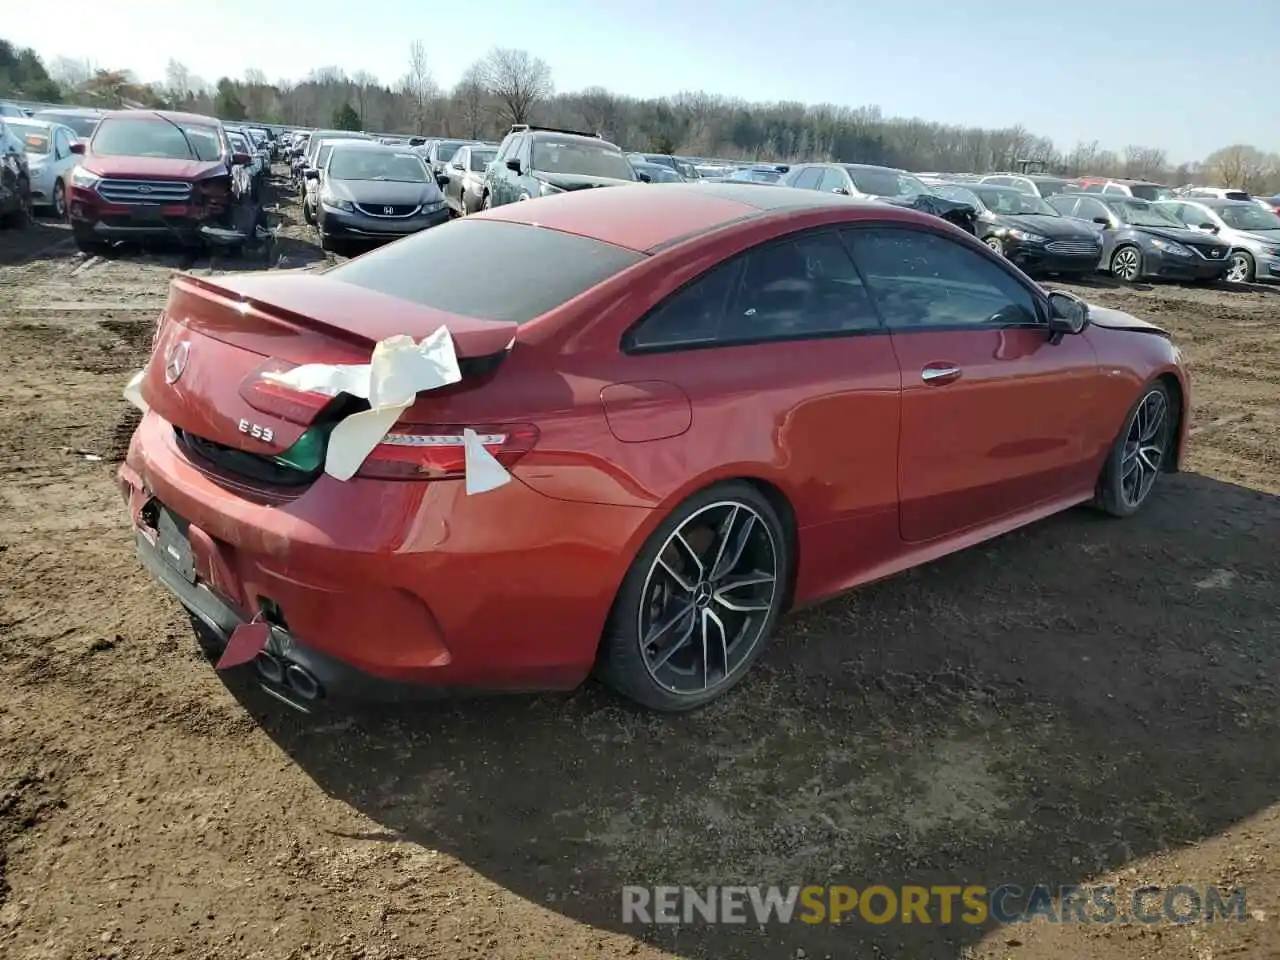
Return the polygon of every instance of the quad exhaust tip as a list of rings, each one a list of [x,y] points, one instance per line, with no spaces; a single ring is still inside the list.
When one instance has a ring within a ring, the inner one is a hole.
[[[301,665],[289,662],[267,651],[263,651],[254,659],[254,665],[268,692],[305,711],[303,706],[280,695],[286,691],[303,701],[315,701],[323,697],[323,688],[320,682],[311,672]],[[272,687],[283,688],[282,690],[271,689]]]

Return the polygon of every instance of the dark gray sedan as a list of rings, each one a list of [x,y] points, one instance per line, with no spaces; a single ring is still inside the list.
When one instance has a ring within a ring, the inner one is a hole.
[[[1229,247],[1212,237],[1191,230],[1150,201],[1122,196],[1071,193],[1053,195],[1045,201],[1062,215],[1095,225],[1103,245],[1099,268],[1109,271],[1114,278],[1130,284],[1148,278],[1197,281],[1221,280],[1227,271]]]
[[[322,248],[333,249],[338,245],[399,238],[447,221],[449,212],[438,184],[420,157],[409,149],[384,146],[372,141],[352,141],[335,144],[319,181],[316,221]],[[308,178],[317,178],[318,171],[307,170]]]

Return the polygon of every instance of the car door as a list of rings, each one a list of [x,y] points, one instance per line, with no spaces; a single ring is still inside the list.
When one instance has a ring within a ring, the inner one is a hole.
[[[53,138],[55,169],[55,178],[64,178],[70,168],[75,164],[76,158],[71,151],[71,146],[73,139],[72,133],[69,128],[55,126]]]
[[[451,207],[461,209],[461,192],[466,169],[470,161],[470,146],[462,146],[454,155],[446,166],[448,179],[444,189],[446,203]]]
[[[1035,285],[1000,260],[955,239],[922,227],[861,226],[844,229],[868,290],[889,331],[902,372],[902,415],[898,458],[901,536],[913,544],[946,537],[1092,489],[1091,460],[1097,449],[1097,357],[1086,336],[1071,336],[1052,343],[1046,327],[1047,305]]]
[[[884,560],[885,543],[897,544],[897,457],[900,373],[890,340],[836,230],[826,229],[790,235],[748,250],[686,284],[653,309],[622,340],[630,360],[627,381],[673,383],[689,400],[693,411],[686,449],[694,451],[686,469],[723,471],[726,438],[757,430],[757,457],[786,486],[797,526],[806,529],[797,578],[797,596],[823,595],[840,589],[858,573]]]
[[[1110,263],[1110,258],[1116,243],[1117,231],[1120,225],[1118,221],[1107,206],[1095,198],[1081,195],[1077,199],[1074,211],[1070,216],[1086,223],[1093,229],[1098,230],[1102,243],[1102,251],[1099,265],[1100,269],[1105,269]]]

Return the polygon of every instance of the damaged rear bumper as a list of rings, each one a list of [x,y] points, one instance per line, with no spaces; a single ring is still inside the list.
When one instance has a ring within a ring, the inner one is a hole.
[[[286,665],[297,664],[318,681],[326,700],[404,699],[451,693],[572,689],[590,672],[604,623],[629,559],[617,546],[638,539],[652,516],[650,510],[557,500],[537,492],[518,479],[481,496],[466,496],[463,480],[424,483],[320,477],[306,489],[276,496],[242,487],[207,464],[194,462],[176,442],[173,427],[152,410],[143,416],[119,475],[121,493],[130,505],[139,556],[149,572],[195,616],[220,647],[241,624],[266,621],[271,627],[266,652]],[[167,559],[146,510],[157,503],[182,521],[190,559],[177,567]]]
[[[273,624],[266,644],[254,659],[253,666],[262,688],[277,699],[303,712],[342,701],[364,701],[387,702],[428,699],[446,695],[444,689],[392,681],[364,673],[341,660],[308,647],[283,628]],[[203,583],[189,580],[166,558],[157,542],[142,529],[135,529],[135,546],[140,561],[149,574],[175,597],[196,621],[215,652],[222,653],[236,629],[251,622],[225,600]]]

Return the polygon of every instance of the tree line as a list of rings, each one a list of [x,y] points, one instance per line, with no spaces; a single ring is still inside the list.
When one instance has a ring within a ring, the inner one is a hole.
[[[1121,150],[1104,149],[1096,140],[1065,150],[1021,125],[998,129],[884,116],[879,108],[791,102],[755,103],[699,91],[661,98],[627,97],[599,87],[557,94],[548,63],[524,49],[496,48],[469,67],[451,89],[436,83],[423,42],[410,43],[404,74],[390,84],[365,71],[349,74],[336,67],[320,67],[302,79],[271,82],[261,70],[249,69],[242,78],[222,77],[212,83],[197,76],[178,60],[169,60],[164,79],[143,84],[132,73],[59,56],[47,67],[35,53],[0,40],[0,96],[108,107],[131,106],[176,108],[236,120],[476,139],[499,139],[512,123],[531,122],[597,133],[629,150],[755,161],[831,160],[879,164],[919,171],[970,172],[1016,169],[1022,161],[1041,161],[1048,171],[1068,175],[1125,176],[1173,184],[1202,183],[1235,187],[1266,196],[1280,191],[1280,156],[1246,144],[1225,145],[1198,162],[1172,164],[1162,148],[1133,144]]]

